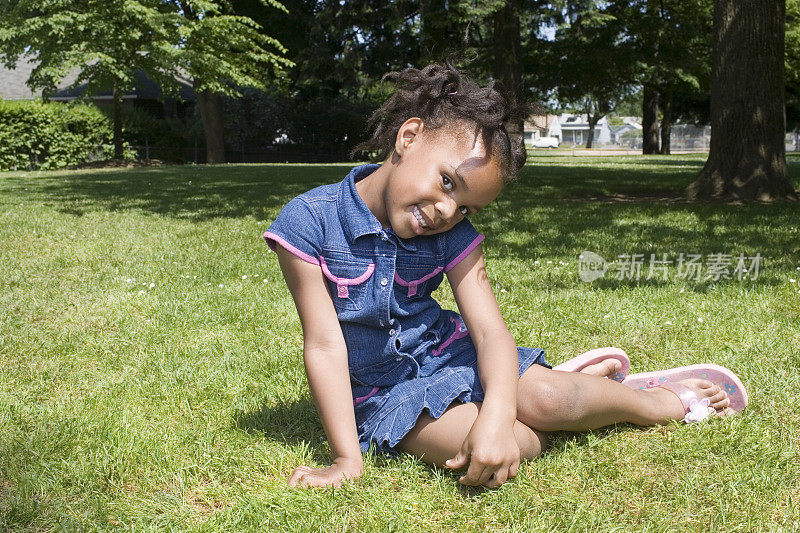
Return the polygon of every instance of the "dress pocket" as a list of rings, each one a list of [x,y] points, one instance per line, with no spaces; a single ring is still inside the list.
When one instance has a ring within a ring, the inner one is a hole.
[[[424,295],[428,286],[431,282],[444,268],[440,266],[433,267],[431,266],[408,266],[398,265],[394,277],[395,287],[408,298],[418,298]]]
[[[369,263],[345,260],[320,257],[320,263],[323,274],[328,280],[335,307],[341,310],[350,310],[357,311],[362,309],[367,295],[369,285],[367,281],[373,273],[375,268],[374,263]]]

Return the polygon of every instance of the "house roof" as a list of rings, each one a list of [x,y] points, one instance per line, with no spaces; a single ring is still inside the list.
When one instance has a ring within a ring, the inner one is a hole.
[[[563,113],[559,118],[562,129],[571,130],[586,129],[587,131],[589,127],[587,115],[584,114],[580,115],[567,113]],[[609,120],[606,115],[598,121],[597,126],[605,125]]]
[[[15,69],[9,69],[0,63],[0,98],[12,100],[26,100],[42,98],[42,90],[32,91],[26,84],[37,63],[23,56],[18,59]],[[122,98],[127,99],[137,98],[142,99],[157,99],[162,95],[161,87],[140,70],[136,74],[136,84],[134,90],[126,93]],[[72,89],[69,88],[78,78],[79,70],[72,71],[61,81],[56,90],[50,98],[56,100],[72,100],[82,95],[87,90],[87,84],[83,83]],[[192,102],[196,100],[191,80],[182,76],[175,76],[180,85],[179,94],[182,100]],[[92,98],[107,99],[112,98],[112,89],[98,92]]]
[[[536,128],[545,130],[549,128],[558,119],[557,115],[549,114],[540,114],[538,115],[531,115],[524,123],[524,129],[527,130]]]

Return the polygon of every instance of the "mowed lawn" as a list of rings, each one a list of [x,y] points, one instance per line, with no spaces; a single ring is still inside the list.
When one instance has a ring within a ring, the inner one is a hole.
[[[299,463],[325,465],[331,456],[303,375],[301,327],[276,261],[260,236],[287,200],[314,186],[341,180],[351,165],[245,165],[0,173],[0,531],[84,530],[419,531],[583,530],[654,531],[797,531],[800,526],[800,205],[699,205],[680,202],[677,196],[704,164],[701,156],[575,158],[548,156],[532,158],[519,180],[472,221],[486,236],[484,247],[489,273],[505,318],[519,345],[543,347],[554,364],[594,347],[618,345],[630,355],[634,372],[709,361],[734,369],[749,389],[751,404],[743,415],[688,426],[676,423],[646,430],[624,425],[584,434],[559,433],[541,459],[523,464],[516,479],[497,490],[467,489],[448,471],[432,469],[411,457],[368,456],[364,477],[338,490],[294,490],[285,485],[290,470]],[[578,277],[578,256],[584,249],[609,259],[642,253],[646,262],[640,275],[607,276],[587,284]],[[714,254],[731,255],[730,279],[686,275],[676,264],[680,253],[698,255],[706,267]],[[760,257],[759,273],[740,280],[732,273],[738,257]],[[647,275],[650,254],[676,261],[656,277]],[[447,283],[437,292],[444,307],[456,308]],[[800,160],[789,158],[793,184],[800,190]]]

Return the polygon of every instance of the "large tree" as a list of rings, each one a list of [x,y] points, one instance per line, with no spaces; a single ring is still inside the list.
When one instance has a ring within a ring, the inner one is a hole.
[[[0,56],[9,68],[14,68],[18,59],[25,54],[37,63],[27,83],[32,89],[42,89],[45,95],[55,90],[65,76],[76,69],[80,72],[72,87],[86,83],[88,95],[111,89],[113,96],[115,158],[123,157],[123,144],[121,132],[121,116],[122,94],[133,88],[136,72],[145,69],[169,91],[176,83],[162,72],[158,55],[153,52],[170,44],[170,29],[166,23],[168,11],[159,1],[147,0],[126,3],[102,1],[64,2],[56,0],[41,0],[33,3],[20,0],[0,0]]]
[[[270,71],[290,63],[272,50],[284,51],[278,42],[260,33],[256,24],[244,17],[231,16],[229,0],[75,0],[66,2],[59,0],[0,0],[0,57],[11,68],[21,55],[27,55],[38,64],[27,83],[33,88],[42,88],[45,93],[52,91],[71,70],[80,71],[73,87],[87,82],[89,95],[111,88],[113,93],[115,158],[122,158],[121,111],[122,93],[133,88],[137,71],[142,70],[160,84],[166,95],[176,95],[179,88],[177,75],[187,75],[193,78],[206,133],[208,163],[224,162],[218,94],[238,94],[235,86],[263,87]],[[265,5],[282,8],[276,0],[263,0]]]
[[[697,178],[686,190],[687,197],[694,200],[741,200],[773,201],[789,199],[796,200],[797,196],[787,177],[784,140],[785,134],[784,38],[785,4],[784,0],[714,0],[714,35],[711,92],[711,144],[707,162]]]

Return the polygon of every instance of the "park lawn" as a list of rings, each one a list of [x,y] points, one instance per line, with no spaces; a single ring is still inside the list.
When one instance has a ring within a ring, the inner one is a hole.
[[[501,308],[518,345],[544,347],[552,364],[598,346],[615,345],[627,350],[635,372],[700,362],[718,362],[736,371],[749,389],[751,404],[743,415],[688,426],[677,423],[645,430],[625,425],[584,434],[558,434],[546,455],[521,467],[517,478],[494,491],[462,488],[450,472],[432,469],[409,457],[367,457],[364,477],[338,490],[296,490],[286,487],[286,476],[299,463],[326,465],[331,456],[311,401],[302,365],[301,328],[275,259],[260,237],[285,202],[310,187],[343,179],[350,165],[245,165],[0,173],[0,531],[101,530],[483,531],[490,530],[750,531],[800,529],[800,409],[797,402],[800,371],[800,218],[797,205],[692,205],[676,198],[704,163],[701,156],[574,158],[541,155],[495,203],[472,220],[485,235],[486,262]],[[700,254],[705,262],[715,253],[762,257],[757,279],[685,280],[674,265],[659,279],[614,279],[581,282],[576,261],[584,249],[611,260],[625,254]],[[444,307],[456,308],[445,283],[437,293]],[[793,183],[800,190],[800,160],[789,159]]]

